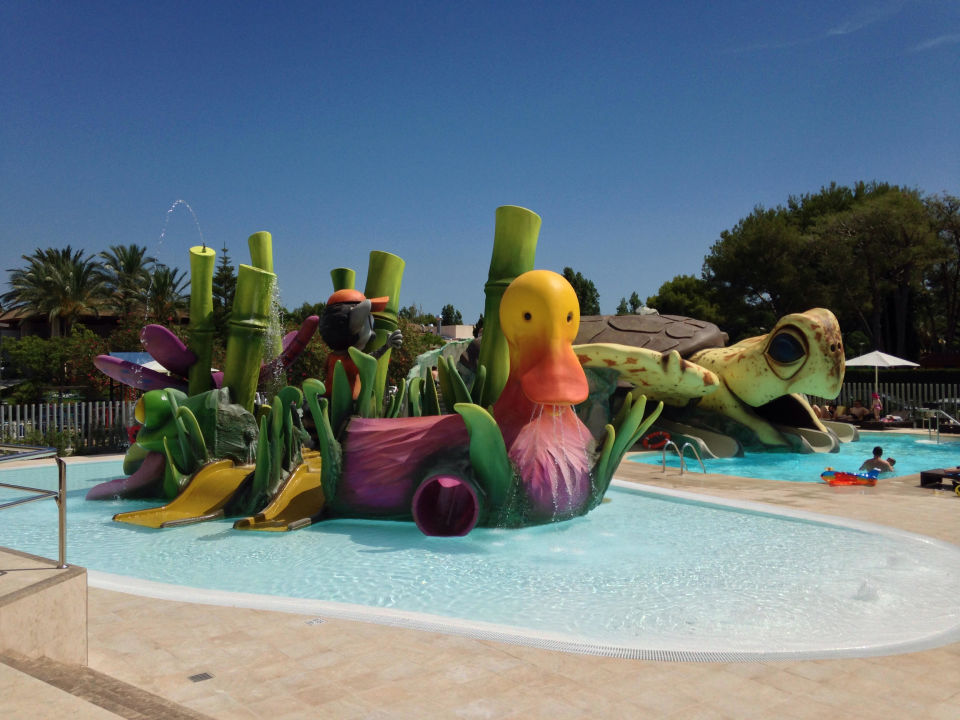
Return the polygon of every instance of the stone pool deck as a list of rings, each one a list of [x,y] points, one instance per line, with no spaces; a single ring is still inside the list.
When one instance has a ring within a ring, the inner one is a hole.
[[[748,718],[957,719],[960,715],[960,643],[915,653],[860,659],[734,663],[673,663],[584,656],[442,634],[292,614],[156,600],[91,588],[88,594],[88,679],[85,693],[72,692],[69,680],[54,687],[36,680],[57,671],[33,667],[27,661],[0,662],[0,717],[64,717],[62,709],[72,701],[68,716],[83,718],[213,717],[226,719],[377,718]],[[960,545],[960,498],[947,491],[919,488],[919,475],[883,480],[874,488],[829,488],[823,485],[754,480],[679,471],[625,461],[618,470],[618,478],[702,494],[756,501],[890,525]],[[97,700],[97,683],[111,687],[115,705]],[[954,608],[960,598],[931,598],[930,602]]]

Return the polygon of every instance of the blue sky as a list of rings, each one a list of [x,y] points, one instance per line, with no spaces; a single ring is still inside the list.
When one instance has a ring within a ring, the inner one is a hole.
[[[139,243],[167,264],[187,267],[187,248],[203,239],[218,251],[225,243],[234,263],[249,261],[245,238],[260,229],[272,232],[283,305],[327,300],[331,267],[354,267],[362,289],[370,249],[391,251],[407,260],[400,301],[434,313],[450,302],[472,323],[481,311],[497,205],[527,206],[543,217],[536,266],[559,271],[570,265],[597,284],[604,313],[635,290],[644,299],[677,274],[697,274],[711,245],[757,205],[772,206],[835,181],[881,180],[935,193],[960,194],[960,4],[959,0],[760,2],[287,2],[283,3],[61,2],[6,0],[0,9],[0,271],[16,267],[37,247],[80,247],[95,253],[113,244]]]

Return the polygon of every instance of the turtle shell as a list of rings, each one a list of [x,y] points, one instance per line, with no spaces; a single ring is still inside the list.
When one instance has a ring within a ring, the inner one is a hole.
[[[729,337],[713,323],[675,315],[645,314],[581,316],[579,330],[574,344],[611,343],[643,348],[661,352],[676,350],[683,358],[702,349],[724,347]]]

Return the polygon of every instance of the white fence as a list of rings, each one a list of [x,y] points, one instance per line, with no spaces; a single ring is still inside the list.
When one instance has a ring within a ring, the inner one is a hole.
[[[134,402],[124,401],[66,403],[58,404],[0,405],[0,441],[8,442],[49,443],[50,436],[56,432],[65,436],[67,443],[76,450],[101,448],[113,450],[127,442],[126,428],[134,423]]]
[[[878,388],[885,414],[902,416],[905,420],[917,418],[923,408],[933,408],[942,410],[954,417],[960,417],[960,383],[926,383],[880,382]],[[810,398],[811,403],[822,404],[829,401],[837,400],[838,404],[850,407],[854,400],[861,400],[866,407],[871,407],[871,397],[875,390],[873,382],[845,382],[837,398]]]

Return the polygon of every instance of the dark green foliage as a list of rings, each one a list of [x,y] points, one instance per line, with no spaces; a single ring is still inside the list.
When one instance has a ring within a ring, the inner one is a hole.
[[[97,314],[107,303],[110,292],[100,267],[96,261],[81,250],[74,251],[70,245],[63,249],[49,248],[42,250],[38,249],[31,255],[21,256],[27,265],[22,268],[10,269],[9,284],[12,289],[0,296],[0,300],[5,310],[22,309],[46,317],[49,321],[53,338],[68,333],[72,326],[83,314]]]
[[[5,338],[2,343],[3,373],[5,379],[15,378],[23,381],[8,390],[9,398],[16,403],[31,403],[44,401],[63,392],[80,393],[87,401],[104,399],[109,388],[110,381],[92,365],[96,355],[110,351],[109,343],[78,324],[71,329],[70,335],[46,339],[35,336],[27,336],[20,339]]]
[[[312,303],[304,302],[301,306],[293,310],[284,310],[284,316],[288,329],[293,329],[297,328],[303,323],[306,318],[315,315],[321,318],[326,307],[324,302]]]
[[[813,194],[790,197],[786,205],[770,209],[759,207],[729,230],[723,231],[705,259],[701,279],[680,276],[664,284],[647,302],[663,313],[688,315],[715,322],[729,334],[731,342],[766,332],[781,316],[818,306],[830,308],[837,316],[851,346],[857,343],[856,337],[867,337],[867,349],[880,349],[915,360],[922,352],[959,346],[957,331],[960,314],[960,247],[949,230],[958,222],[958,202],[949,196],[924,198],[917,191],[883,183],[860,183],[847,187],[832,184]]]
[[[662,314],[671,314],[691,317],[710,322],[718,323],[721,319],[716,300],[716,293],[710,284],[700,278],[688,275],[679,275],[663,284],[660,288],[658,294],[648,298],[646,304]]]
[[[148,316],[152,322],[167,325],[177,324],[182,316],[189,308],[189,297],[188,293],[189,281],[188,275],[178,268],[170,268],[164,265],[158,265],[152,276],[152,280],[147,297],[147,304]]]
[[[151,272],[157,259],[146,255],[146,247],[133,244],[128,245],[112,245],[109,249],[98,254],[102,262],[101,273],[107,287],[107,305],[124,319],[132,313],[138,313],[142,317],[146,303],[148,289],[151,283]]]
[[[625,315],[631,313],[627,304],[626,298],[621,297],[620,301],[616,309],[616,315]]]
[[[218,343],[221,347],[225,347],[227,336],[227,323],[232,306],[237,282],[236,270],[232,264],[228,250],[225,243],[220,252],[212,282],[215,336]]]
[[[577,296],[579,302],[581,315],[596,315],[600,314],[599,292],[593,282],[584,277],[580,272],[574,272],[572,268],[565,267],[562,273],[563,277],[571,284]]]
[[[457,310],[451,303],[443,306],[440,317],[442,325],[446,326],[451,325],[459,325],[463,323],[462,316],[459,310]]]

